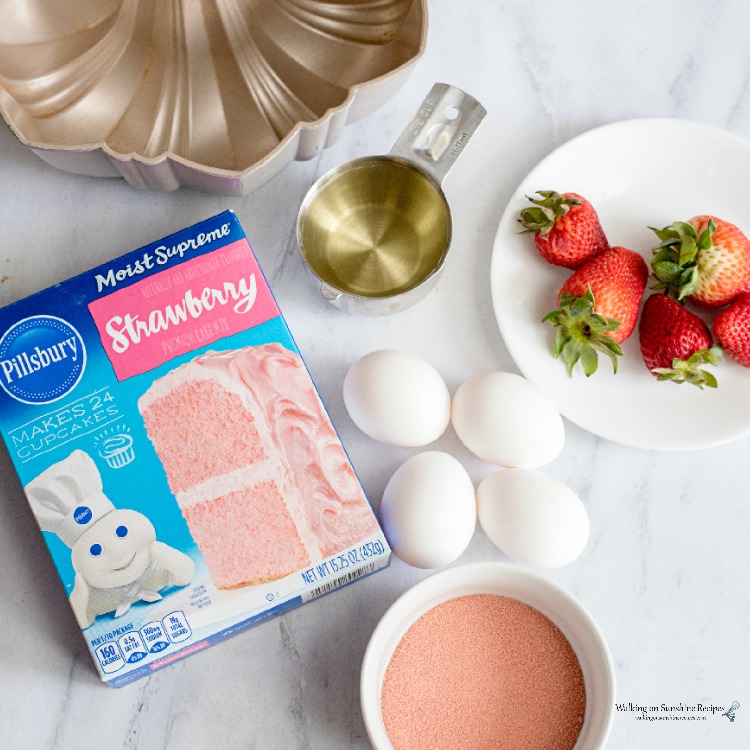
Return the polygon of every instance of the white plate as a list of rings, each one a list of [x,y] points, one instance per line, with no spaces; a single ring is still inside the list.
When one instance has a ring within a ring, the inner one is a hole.
[[[555,304],[557,293],[571,271],[547,264],[538,254],[531,235],[520,234],[517,219],[522,208],[529,204],[525,196],[547,189],[579,193],[594,204],[611,245],[621,245],[642,253],[648,264],[657,238],[647,227],[659,227],[700,214],[710,213],[737,225],[750,234],[750,202],[747,197],[747,184],[750,173],[750,142],[716,128],[687,121],[663,119],[637,119],[603,126],[578,136],[551,153],[524,179],[505,210],[495,241],[491,269],[491,287],[495,314],[505,343],[522,374],[551,396],[563,416],[590,432],[619,443],[647,449],[686,450],[722,444],[750,432],[750,371],[725,358],[714,371],[719,381],[718,389],[701,389],[688,385],[657,381],[646,369],[640,355],[637,329],[624,345],[616,376],[608,359],[600,357],[599,370],[587,379],[579,369],[570,378],[563,363],[551,354],[553,328],[540,320]]]

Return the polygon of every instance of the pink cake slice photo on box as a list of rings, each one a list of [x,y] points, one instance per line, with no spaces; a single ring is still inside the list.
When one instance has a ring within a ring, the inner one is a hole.
[[[233,350],[205,353],[156,380],[137,402],[147,433],[164,468],[169,484],[217,589],[229,589],[276,580],[334,555],[379,531],[376,519],[301,357],[277,342]]]

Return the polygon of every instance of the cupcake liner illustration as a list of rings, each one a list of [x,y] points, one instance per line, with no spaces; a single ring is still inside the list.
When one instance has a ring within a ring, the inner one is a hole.
[[[104,459],[110,468],[118,469],[132,462],[135,458],[135,454],[133,448],[133,439],[131,435],[125,432],[119,432],[110,435],[104,434],[97,439],[96,444],[100,457]]]

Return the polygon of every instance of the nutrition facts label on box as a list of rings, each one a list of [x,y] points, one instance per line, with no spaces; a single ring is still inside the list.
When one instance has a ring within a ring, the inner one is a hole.
[[[146,624],[139,630],[133,630],[126,633],[115,640],[109,641],[95,649],[95,655],[104,673],[109,674],[116,672],[127,664],[132,664],[143,660],[148,654],[161,652],[171,644],[185,641],[193,634],[183,611],[174,611],[160,621],[153,621]]]
[[[176,643],[181,642],[189,638],[192,632],[184,613],[181,610],[170,614],[161,621],[171,642]]]

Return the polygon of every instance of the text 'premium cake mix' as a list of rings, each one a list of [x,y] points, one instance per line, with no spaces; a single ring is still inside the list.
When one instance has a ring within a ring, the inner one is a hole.
[[[0,310],[0,429],[99,671],[110,685],[123,685],[250,626],[385,566],[391,554],[358,480],[234,213],[227,212]]]

